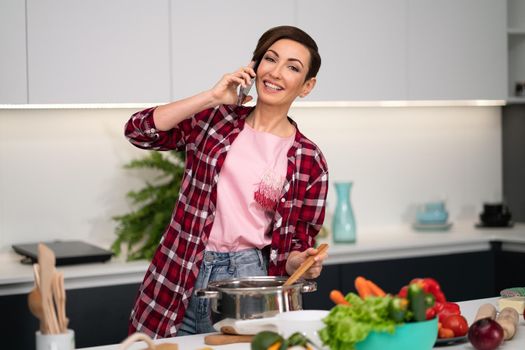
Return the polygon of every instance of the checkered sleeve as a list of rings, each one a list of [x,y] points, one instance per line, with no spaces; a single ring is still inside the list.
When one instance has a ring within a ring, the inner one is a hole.
[[[312,182],[308,184],[303,200],[303,204],[300,211],[299,218],[296,224],[296,230],[292,242],[292,250],[303,251],[310,247],[313,247],[315,243],[315,238],[321,229],[324,221],[325,215],[326,200],[328,188],[328,172],[322,171]]]
[[[306,190],[302,199],[302,204],[297,223],[294,236],[292,240],[292,250],[303,251],[315,245],[315,238],[321,229],[324,221],[326,204],[326,197],[328,193],[328,172],[325,161],[321,153],[316,153],[316,155],[306,163],[306,168],[312,172],[311,180],[306,186]]]
[[[138,148],[163,151],[172,150],[183,151],[188,143],[192,143],[192,137],[199,133],[198,126],[203,124],[202,121],[208,119],[214,109],[208,109],[200,112],[194,115],[189,116],[173,128],[167,131],[158,130],[155,125],[153,115],[156,107],[152,107],[135,113],[131,117],[125,126],[125,135],[128,140]]]

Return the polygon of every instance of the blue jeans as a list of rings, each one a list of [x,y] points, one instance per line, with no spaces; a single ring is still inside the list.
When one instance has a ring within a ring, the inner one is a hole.
[[[268,262],[260,250],[255,248],[234,252],[226,253],[205,251],[203,260],[195,285],[195,289],[206,288],[210,282],[234,278],[256,276],[266,276]],[[215,332],[211,319],[209,299],[197,297],[193,294],[181,325],[176,336]]]

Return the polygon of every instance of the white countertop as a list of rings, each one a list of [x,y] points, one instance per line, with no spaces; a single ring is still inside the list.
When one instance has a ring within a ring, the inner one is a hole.
[[[190,350],[198,350],[210,346],[204,345],[204,335],[193,335],[160,340],[157,340],[156,343],[162,343],[167,342],[179,344],[179,349]],[[493,304],[497,307],[497,298],[482,299],[462,302],[459,303],[461,308],[462,313],[466,318],[470,326],[480,305],[488,302]],[[525,322],[521,316],[516,334],[513,339],[505,342],[500,348],[506,350],[521,350],[525,348]],[[250,344],[246,343],[233,344],[218,346],[213,346],[212,349],[223,350],[250,350]],[[463,343],[444,347],[437,347],[434,349],[442,349],[453,350],[464,349],[473,350],[472,346],[468,341]],[[118,344],[112,345],[88,348],[84,349],[99,350],[118,350]],[[145,343],[139,342],[128,348],[131,350],[144,349]]]
[[[331,244],[325,265],[399,258],[404,258],[456,253],[476,252],[489,250],[491,241],[502,241],[502,250],[511,251],[525,252],[525,224],[517,224],[512,228],[488,229],[476,229],[471,223],[461,224],[455,222],[451,229],[445,232],[417,232],[409,227],[384,228],[366,231],[358,231],[357,244]],[[64,272],[66,289],[72,289],[136,283],[140,283],[150,262],[144,261],[126,262],[121,258],[113,258],[110,262],[62,266],[58,266],[59,270]],[[31,265],[24,265],[20,263],[21,257],[9,249],[9,251],[0,252],[0,296],[7,295],[28,293],[34,284]]]

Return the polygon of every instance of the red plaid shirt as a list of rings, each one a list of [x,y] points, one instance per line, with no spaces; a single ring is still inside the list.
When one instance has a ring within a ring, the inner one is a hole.
[[[174,128],[165,132],[156,129],[153,119],[154,107],[135,113],[125,126],[125,134],[132,144],[140,148],[158,150],[177,150],[186,152],[186,167],[177,204],[169,224],[143,280],[131,316],[129,332],[140,331],[157,338],[175,336],[189,302],[202,260],[204,251],[214,219],[216,205],[218,176],[232,142],[243,128],[245,120],[252,107],[222,105],[198,113],[180,123]],[[272,222],[272,239],[268,275],[286,275],[285,265],[290,251],[303,251],[312,246],[324,220],[326,198],[328,187],[328,171],[325,159],[318,147],[299,132],[296,124],[292,121],[297,130],[294,142],[287,154],[288,160],[286,180]]]

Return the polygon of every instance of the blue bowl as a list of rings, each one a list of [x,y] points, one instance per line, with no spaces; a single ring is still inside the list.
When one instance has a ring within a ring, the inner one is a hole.
[[[437,338],[438,330],[438,319],[436,318],[431,320],[419,322],[407,323],[397,326],[393,334],[382,332],[371,332],[366,339],[356,344],[356,350],[429,350],[433,348]]]

